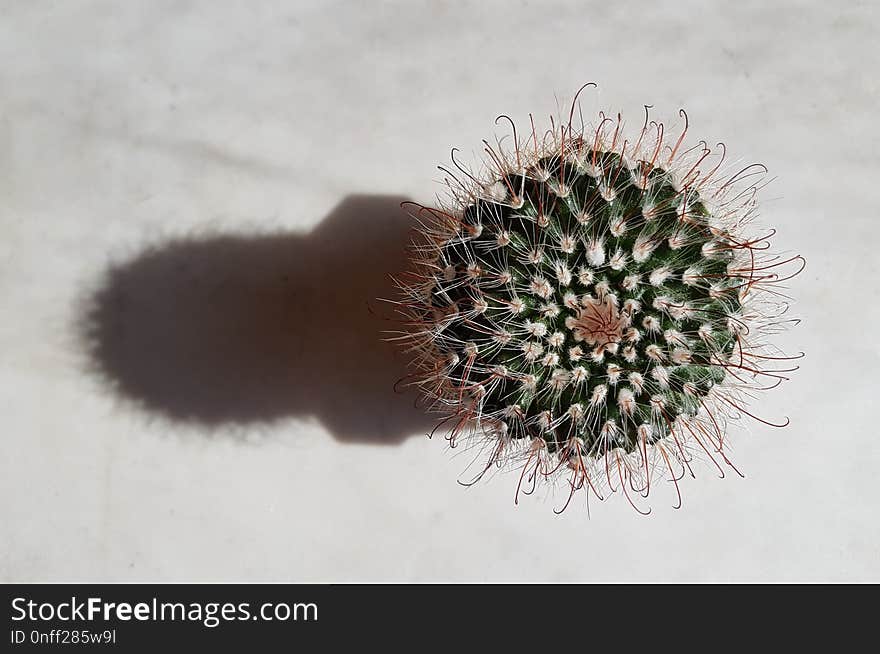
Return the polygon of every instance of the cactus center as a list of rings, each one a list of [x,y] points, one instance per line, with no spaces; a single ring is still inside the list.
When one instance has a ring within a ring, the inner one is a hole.
[[[570,328],[575,341],[584,341],[592,346],[596,346],[598,351],[603,351],[612,345],[620,342],[627,323],[626,317],[621,315],[614,303],[607,297],[603,299],[589,298],[583,303],[583,307],[578,310],[577,317],[567,323]]]

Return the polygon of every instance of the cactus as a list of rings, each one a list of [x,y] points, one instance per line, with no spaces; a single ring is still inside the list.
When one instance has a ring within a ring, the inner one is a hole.
[[[451,155],[455,169],[443,167],[448,194],[434,208],[417,205],[413,214],[425,239],[414,246],[416,270],[398,282],[403,294],[399,304],[406,328],[397,335],[413,354],[414,380],[443,421],[452,447],[463,438],[487,452],[475,481],[495,466],[519,470],[516,498],[541,482],[567,479],[565,508],[578,490],[601,498],[620,489],[638,511],[635,495],[647,497],[658,471],[673,483],[681,505],[679,482],[697,457],[712,461],[723,476],[725,466],[733,469],[724,427],[729,419],[749,414],[743,401],[754,392],[784,379],[783,357],[766,340],[787,323],[778,286],[791,275],[780,272],[788,266],[802,267],[803,259],[768,254],[769,235],[748,236],[767,169],[759,164],[731,169],[725,166],[726,146],[686,145],[687,113],[680,133],[667,141],[664,125],[645,116],[642,127],[626,139],[623,121],[600,113],[596,126],[573,125],[580,93],[574,96],[569,113],[542,135],[533,127],[522,141],[511,118],[502,116],[512,130],[510,147],[486,142],[482,172],[468,170]]]

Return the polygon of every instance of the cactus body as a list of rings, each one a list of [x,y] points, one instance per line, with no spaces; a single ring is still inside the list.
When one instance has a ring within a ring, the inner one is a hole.
[[[760,386],[769,374],[765,333],[780,325],[769,305],[780,277],[775,260],[766,256],[766,238],[748,238],[741,233],[756,210],[754,168],[723,174],[724,153],[701,146],[683,151],[686,126],[677,141],[665,144],[662,125],[647,121],[631,141],[624,140],[620,117],[616,122],[605,117],[596,128],[563,126],[520,142],[515,138],[512,150],[486,146],[487,164],[481,173],[446,170],[451,196],[440,208],[419,208],[426,243],[418,249],[421,274],[403,284],[409,338],[417,355],[418,383],[451,424],[450,442],[467,435],[488,446],[484,473],[494,465],[521,467],[520,484],[568,475],[571,491],[590,489],[602,498],[610,489],[646,495],[657,467],[677,481],[697,451],[727,464],[723,419],[744,411],[740,403],[743,385]]]

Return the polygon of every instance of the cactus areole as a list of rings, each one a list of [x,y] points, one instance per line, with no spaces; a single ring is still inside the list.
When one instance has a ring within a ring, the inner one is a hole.
[[[743,400],[752,390],[774,385],[783,356],[772,349],[765,337],[785,325],[778,288],[803,259],[767,254],[769,236],[748,230],[766,170],[762,165],[725,167],[725,145],[684,144],[688,121],[667,144],[663,125],[646,117],[641,128],[625,138],[622,121],[600,115],[595,127],[573,126],[575,103],[567,120],[541,135],[532,128],[521,141],[513,123],[510,147],[486,145],[483,171],[466,170],[453,158],[454,167],[443,168],[450,193],[439,208],[419,207],[416,213],[426,240],[416,251],[420,271],[403,284],[406,337],[416,355],[417,383],[444,418],[452,445],[463,436],[485,447],[487,456],[476,478],[495,466],[520,468],[520,488],[561,476],[568,478],[572,495],[580,489],[599,497],[621,489],[631,501],[639,494],[646,496],[657,473],[676,484],[699,454],[720,468],[731,467],[724,430],[727,419],[747,415]]]

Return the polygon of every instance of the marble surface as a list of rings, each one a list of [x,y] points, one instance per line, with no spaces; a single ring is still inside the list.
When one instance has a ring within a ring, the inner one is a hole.
[[[462,3],[252,2],[4,2],[0,8],[0,533],[0,580],[51,580],[880,580],[880,517],[876,488],[880,449],[872,414],[880,375],[878,258],[878,6],[867,2],[507,2]],[[514,503],[511,475],[466,490],[455,482],[468,457],[447,453],[409,397],[391,391],[401,362],[372,336],[383,327],[367,301],[387,288],[383,272],[398,263],[408,224],[396,207],[403,197],[431,203],[451,145],[474,153],[502,111],[522,121],[556,112],[583,82],[601,84],[584,109],[620,110],[637,122],[646,103],[670,118],[686,106],[694,139],[724,140],[734,158],[763,161],[777,178],[764,195],[762,219],[778,229],[777,245],[806,255],[809,268],[790,285],[804,323],[778,342],[809,354],[791,382],[756,402],[761,415],[792,417],[785,431],[757,424],[735,433],[735,460],[748,477],[719,479],[708,465],[683,485],[684,508],[673,511],[670,493],[654,496],[650,518],[638,517],[621,498],[554,517],[555,498]]]

